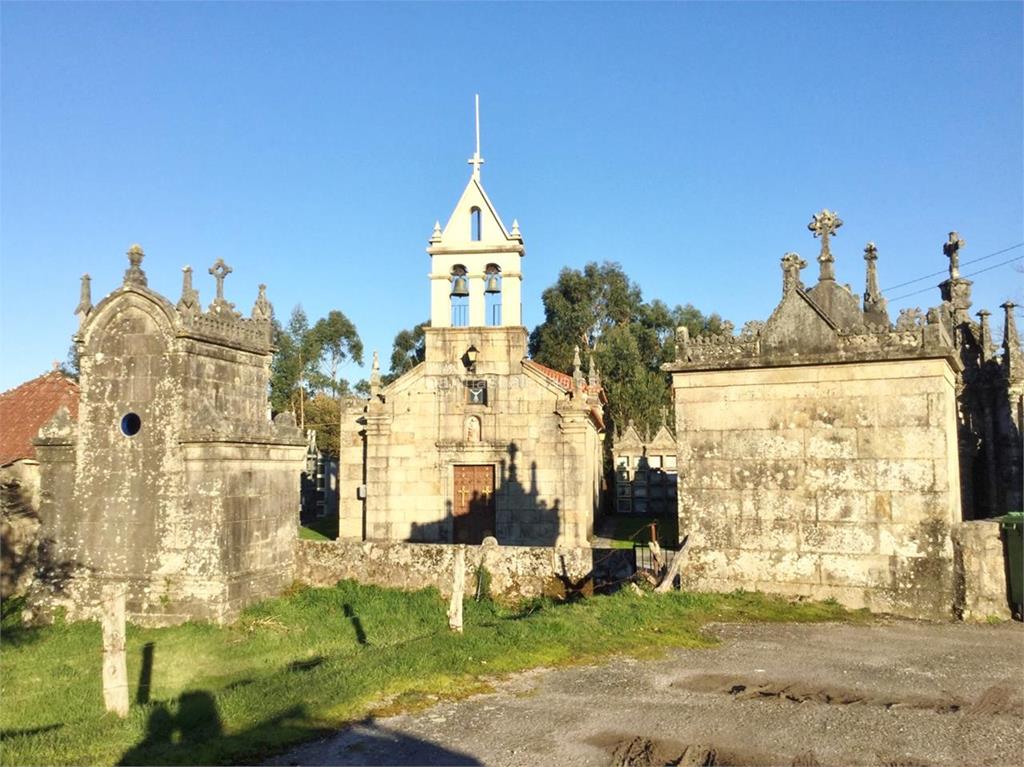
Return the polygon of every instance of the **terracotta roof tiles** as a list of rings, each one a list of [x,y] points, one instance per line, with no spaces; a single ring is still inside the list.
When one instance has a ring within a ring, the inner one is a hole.
[[[72,419],[78,421],[79,387],[75,381],[61,371],[52,371],[0,394],[0,467],[22,459],[35,459],[36,451],[32,442],[41,427],[52,418],[61,407],[67,407]]]

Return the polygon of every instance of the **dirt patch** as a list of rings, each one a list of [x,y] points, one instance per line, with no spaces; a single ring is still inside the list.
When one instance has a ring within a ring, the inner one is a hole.
[[[810,703],[845,706],[854,705],[878,706],[888,709],[900,707],[949,714],[963,711],[975,716],[1024,715],[1024,695],[1009,681],[987,688],[975,703],[971,704],[955,696],[936,697],[911,694],[896,694],[809,683],[798,680],[767,680],[719,674],[699,674],[673,683],[673,687],[691,692],[727,694],[738,700],[772,698],[791,702],[795,704]]]

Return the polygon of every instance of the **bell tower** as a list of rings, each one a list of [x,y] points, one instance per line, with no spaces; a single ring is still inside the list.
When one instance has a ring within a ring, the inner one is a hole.
[[[511,231],[507,230],[482,186],[481,170],[479,100],[478,94],[475,100],[476,149],[468,162],[473,168],[469,181],[443,229],[437,221],[426,252],[431,256],[431,328],[521,328],[521,263],[525,250],[517,222],[513,221]]]

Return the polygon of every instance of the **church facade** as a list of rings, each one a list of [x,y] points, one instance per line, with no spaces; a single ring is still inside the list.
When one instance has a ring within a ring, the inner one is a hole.
[[[502,545],[588,547],[600,495],[602,471],[603,395],[598,380],[584,378],[578,359],[573,376],[556,371],[527,359],[528,333],[521,320],[521,290],[525,249],[517,221],[508,230],[481,185],[479,147],[471,160],[473,172],[445,227],[437,221],[429,241],[430,325],[425,332],[425,360],[390,384],[382,386],[376,356],[371,381],[371,397],[363,412],[354,412],[342,441],[339,536],[346,539],[478,544],[491,535]]]

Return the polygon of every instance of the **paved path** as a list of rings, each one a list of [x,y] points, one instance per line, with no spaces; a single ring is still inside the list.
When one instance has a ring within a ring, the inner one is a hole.
[[[621,658],[601,665],[522,673],[496,683],[496,692],[457,702],[445,702],[418,713],[365,722],[275,759],[272,764],[377,765],[637,765],[685,764],[696,765],[884,765],[895,767],[930,765],[1024,765],[1024,627],[893,622],[870,625],[722,625],[713,630],[724,642],[714,649],[673,651],[670,656],[652,662]]]

